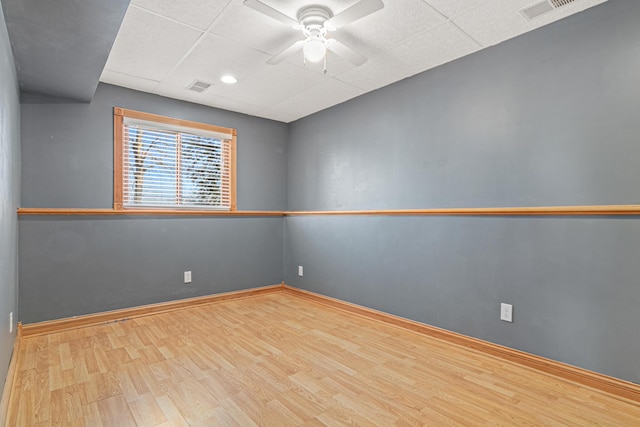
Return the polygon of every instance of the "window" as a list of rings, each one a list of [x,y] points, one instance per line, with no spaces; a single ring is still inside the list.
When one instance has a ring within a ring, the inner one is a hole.
[[[210,209],[236,211],[235,176],[235,160],[236,130],[129,110],[116,107],[114,111],[114,209],[186,209],[193,210]]]

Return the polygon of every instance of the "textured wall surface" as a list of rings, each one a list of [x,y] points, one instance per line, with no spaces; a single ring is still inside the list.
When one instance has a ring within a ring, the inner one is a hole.
[[[288,209],[295,210],[380,209],[615,204],[636,204],[640,198],[640,144],[640,25],[640,1],[612,0],[577,15],[292,123],[288,148]],[[285,218],[285,281],[289,284],[640,383],[640,364],[634,355],[640,353],[640,268],[640,217],[545,217],[315,217]],[[514,322],[510,324],[499,320],[500,302],[514,304]],[[304,277],[297,276],[297,265],[304,265]]]
[[[10,36],[22,90],[53,95],[86,102],[90,101],[94,93],[130,0],[85,0],[81,1],[71,0],[42,1],[34,0],[2,0],[8,29]]]
[[[18,264],[17,236],[18,230],[16,210],[20,201],[20,116],[19,93],[17,78],[5,21],[0,6],[0,388],[4,385],[15,338],[15,327],[13,333],[9,333],[9,316],[12,311],[15,316],[13,321],[17,322]]]
[[[21,320],[28,323],[185,298],[212,294],[280,283],[282,274],[282,218],[63,218],[24,218],[20,219],[20,285]],[[183,271],[192,271],[193,283],[183,284]]]
[[[91,104],[67,102],[63,100],[22,94],[22,138],[23,142],[22,207],[109,208],[113,203],[113,106],[238,129],[238,210],[283,210],[286,204],[286,151],[287,124],[184,102],[101,83]]]
[[[278,283],[282,280],[282,218],[145,218],[21,217],[20,224],[20,291],[21,321],[28,323],[101,311]],[[238,133],[238,208],[242,210],[284,210],[286,201],[286,144],[287,128],[285,124],[101,84],[91,104],[71,103],[60,100],[24,95],[22,104],[23,178],[22,207],[110,208],[113,202],[113,106],[236,128]],[[192,270],[194,284],[184,285],[182,275],[185,270]]]
[[[112,203],[112,106],[116,106],[238,128],[238,203],[241,210],[317,210],[613,204],[639,203],[640,115],[640,1],[614,0],[546,27],[321,112],[288,125],[101,84],[92,103],[83,104],[22,94],[22,207],[110,207]],[[640,352],[640,255],[640,217],[327,217],[278,218],[179,218],[21,217],[20,222],[20,317],[25,323],[277,283],[284,277],[288,284],[640,383],[640,366],[635,356]],[[2,95],[2,244],[0,302],[1,375],[13,338],[6,334],[6,311],[15,309],[15,222],[20,152],[15,74],[5,29],[0,29],[2,45],[0,88]],[[499,322],[500,302],[514,303],[514,323]],[[193,270],[194,284],[182,285],[182,271]],[[297,266],[304,265],[305,277],[296,276]]]

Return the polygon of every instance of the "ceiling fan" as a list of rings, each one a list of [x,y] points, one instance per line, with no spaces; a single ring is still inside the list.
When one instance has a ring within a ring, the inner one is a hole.
[[[327,33],[338,29],[382,9],[384,5],[381,0],[361,0],[335,16],[329,8],[321,5],[312,5],[303,7],[298,11],[296,20],[264,3],[260,0],[244,0],[244,4],[252,9],[302,32],[305,38],[294,43],[268,60],[267,64],[275,65],[302,49],[303,53],[304,63],[323,62],[323,70],[326,74],[326,55],[327,49],[357,66],[364,64],[368,60],[365,56],[333,38],[327,38]]]

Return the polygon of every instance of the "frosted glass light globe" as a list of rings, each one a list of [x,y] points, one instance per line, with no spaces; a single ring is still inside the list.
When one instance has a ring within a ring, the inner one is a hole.
[[[306,41],[303,47],[303,51],[306,61],[314,63],[319,62],[323,60],[325,56],[327,48],[324,42],[318,39],[311,39]]]

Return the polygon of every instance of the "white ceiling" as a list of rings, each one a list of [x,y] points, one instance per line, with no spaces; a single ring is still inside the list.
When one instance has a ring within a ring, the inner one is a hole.
[[[384,86],[514,37],[601,3],[607,0],[577,0],[530,21],[518,11],[541,0],[383,0],[385,8],[329,34],[369,58],[364,65],[356,67],[329,51],[327,58],[328,73],[324,76],[320,66],[304,65],[301,52],[277,65],[267,65],[264,61],[303,37],[301,33],[243,5],[241,0],[132,0],[101,77],[101,82],[284,122],[290,122]],[[335,16],[359,0],[262,0],[267,4],[293,18],[301,7],[319,3],[330,8]],[[196,79],[213,84],[201,94],[187,89]],[[223,74],[233,74],[239,81],[234,85],[226,85],[219,80]]]

